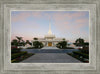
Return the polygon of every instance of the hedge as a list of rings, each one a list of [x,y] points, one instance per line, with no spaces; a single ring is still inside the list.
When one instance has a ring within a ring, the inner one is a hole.
[[[11,50],[11,52],[12,54],[17,53],[19,53],[21,49],[17,48],[15,48]]]
[[[21,56],[27,54],[27,52],[25,51],[22,52],[13,54],[12,53],[11,58],[12,60]]]
[[[84,58],[85,58],[89,59],[89,55],[81,52],[74,51],[73,54],[81,56]]]

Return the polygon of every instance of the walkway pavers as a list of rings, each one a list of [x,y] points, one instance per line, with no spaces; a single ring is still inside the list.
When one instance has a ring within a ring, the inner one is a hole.
[[[80,51],[77,49],[23,49],[20,51],[27,51],[29,53],[72,53],[74,51]]]
[[[74,51],[79,51],[76,49],[59,49],[56,47],[45,47],[41,49],[23,49],[20,51],[27,51],[29,53],[34,53],[36,54],[30,57],[25,60],[24,60],[21,62],[19,63],[82,63],[80,61],[74,58],[67,54],[68,53],[72,53]]]
[[[44,47],[41,49],[59,49],[56,47]]]
[[[24,60],[21,62],[19,63],[82,63],[80,61],[72,57],[65,53],[36,53],[36,54],[32,56],[25,60]]]

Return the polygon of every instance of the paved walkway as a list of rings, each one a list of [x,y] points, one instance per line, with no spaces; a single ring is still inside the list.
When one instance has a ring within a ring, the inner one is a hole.
[[[41,49],[59,49],[56,47],[44,47]]]
[[[80,51],[77,49],[23,49],[20,51],[27,51],[29,53],[72,53],[74,51]]]
[[[36,54],[21,62],[22,63],[82,63],[80,61],[72,57],[65,53],[36,53]]]

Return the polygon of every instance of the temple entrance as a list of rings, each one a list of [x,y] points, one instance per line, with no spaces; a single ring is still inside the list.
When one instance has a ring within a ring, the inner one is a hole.
[[[52,42],[48,42],[48,46],[52,46]]]

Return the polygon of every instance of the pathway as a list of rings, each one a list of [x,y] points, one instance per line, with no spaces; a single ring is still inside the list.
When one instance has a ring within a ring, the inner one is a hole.
[[[29,53],[72,53],[74,51],[78,51],[78,49],[23,49],[20,51],[27,51]]]
[[[78,51],[78,49],[59,49],[56,47],[45,47],[41,49],[23,49],[20,51],[27,51],[29,53],[34,53],[36,54],[32,56],[27,59],[22,61],[21,63],[82,63],[80,61],[72,57],[65,53],[70,53],[74,51]]]
[[[21,62],[22,63],[82,63],[80,61],[72,57],[65,53],[36,53],[36,54]]]
[[[44,47],[41,49],[59,49],[56,47]]]

